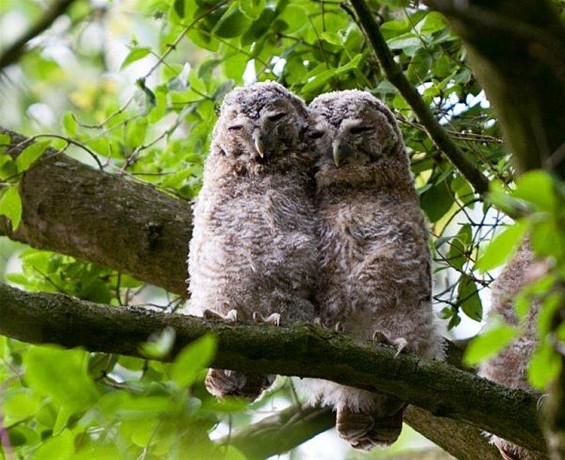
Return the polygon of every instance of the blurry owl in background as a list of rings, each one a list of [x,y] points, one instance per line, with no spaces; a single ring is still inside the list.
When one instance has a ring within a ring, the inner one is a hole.
[[[313,321],[315,313],[313,303],[317,280],[317,244],[316,215],[313,202],[314,194],[313,165],[315,158],[309,134],[312,125],[305,103],[277,83],[268,82],[235,89],[225,97],[213,135],[211,150],[205,164],[202,189],[194,207],[194,227],[189,253],[189,300],[187,313],[198,315],[210,314],[231,320],[243,319],[287,324]],[[254,399],[272,382],[274,376],[256,375],[221,369],[210,369],[205,382],[208,390],[216,396],[236,395]]]
[[[409,159],[394,117],[387,107],[368,93],[351,90],[325,94],[316,98],[309,106],[310,113],[327,124],[328,134],[318,141],[321,152],[316,178],[316,194],[320,231],[320,278],[317,301],[322,325],[347,332],[359,343],[374,340],[394,346],[398,352],[404,351],[428,358],[443,357],[442,339],[437,330],[431,302],[431,262],[426,225],[409,167]],[[405,403],[393,396],[372,393],[326,381],[305,379],[302,386],[312,403],[333,406],[337,413],[336,426],[339,434],[355,448],[368,450],[377,445],[389,445],[397,439],[401,431]]]
[[[530,308],[529,314],[522,325],[522,334],[494,358],[482,363],[479,370],[479,375],[504,386],[533,392],[527,378],[527,366],[538,341],[536,331],[536,321],[540,303],[534,301]],[[532,267],[534,263],[534,257],[527,240],[521,246],[492,286],[492,307],[487,320],[487,324],[498,318],[511,325],[516,326],[520,323],[514,311],[513,303],[518,294],[532,279]],[[505,440],[496,436],[491,436],[492,441],[497,447],[505,460],[536,460],[544,458]]]

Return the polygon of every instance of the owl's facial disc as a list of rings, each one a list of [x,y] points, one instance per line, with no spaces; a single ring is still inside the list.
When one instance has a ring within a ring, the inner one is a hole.
[[[332,143],[332,153],[334,164],[338,167],[355,155],[366,153],[366,143],[365,134],[374,130],[374,126],[362,119],[356,118],[354,119],[345,119],[338,128],[337,133]]]

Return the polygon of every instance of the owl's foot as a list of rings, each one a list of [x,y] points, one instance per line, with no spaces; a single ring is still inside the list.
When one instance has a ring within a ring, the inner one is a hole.
[[[377,446],[387,446],[395,442],[400,434],[402,427],[403,413],[406,406],[403,404],[399,410],[391,415],[386,416],[365,412],[354,412],[346,408],[338,409],[336,417],[336,428],[340,437],[347,441],[353,448],[361,450],[368,451]]]
[[[234,323],[238,321],[238,314],[237,310],[233,309],[229,311],[224,315],[220,313],[216,312],[212,310],[206,309],[203,313],[203,318],[210,320],[222,320],[227,322]]]
[[[259,312],[253,312],[253,320],[256,322],[263,322],[273,324],[277,326],[280,326],[281,319],[281,315],[278,313],[273,313],[266,317],[262,316]]]
[[[257,399],[263,391],[267,389],[273,382],[276,376],[272,375],[250,374],[244,374],[238,371],[219,369],[209,369],[205,381],[205,385],[208,392],[217,397],[232,396],[236,396],[243,397],[251,401]]]
[[[372,338],[373,342],[381,343],[387,345],[393,346],[397,351],[394,357],[396,358],[406,347],[408,343],[405,338],[402,337],[394,339],[391,339],[384,333],[382,331],[376,330],[373,334]]]

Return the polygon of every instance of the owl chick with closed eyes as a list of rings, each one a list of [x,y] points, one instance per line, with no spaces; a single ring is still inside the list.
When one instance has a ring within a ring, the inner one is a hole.
[[[322,119],[327,126],[328,135],[320,140],[322,152],[316,175],[317,201],[320,231],[320,278],[317,301],[322,324],[348,333],[357,341],[377,340],[394,346],[398,352],[405,351],[427,358],[441,357],[443,353],[431,303],[431,264],[426,222],[419,206],[419,197],[414,187],[407,153],[393,115],[387,107],[368,93],[352,90],[322,94],[310,104],[309,109],[313,116]],[[377,394],[329,382],[318,380],[305,383],[311,401],[335,407],[337,414],[336,424],[339,435],[356,448],[368,451],[376,445],[389,445],[400,435],[405,403],[392,396]]]
[[[199,315],[211,313],[229,320],[242,319],[280,323],[310,322],[314,317],[313,301],[317,276],[317,240],[312,169],[315,158],[310,139],[310,117],[304,102],[277,83],[268,82],[235,89],[225,97],[213,135],[211,150],[204,167],[203,185],[194,207],[194,227],[189,253],[189,293],[188,313]],[[273,382],[273,376],[245,374],[231,370],[210,369],[205,382],[208,390],[216,396],[236,395],[254,399]]]
[[[506,266],[493,285],[492,292],[492,307],[487,320],[487,324],[497,319],[513,326],[520,326],[522,332],[512,343],[493,358],[486,361],[481,364],[478,374],[492,381],[511,388],[516,388],[530,392],[534,392],[528,381],[527,374],[527,367],[531,357],[538,343],[536,327],[538,314],[540,306],[538,301],[534,301],[525,320],[520,322],[514,310],[514,302],[519,293],[528,283],[533,281],[532,269],[534,265],[534,255],[527,240],[522,245]],[[497,436],[491,436],[492,443],[496,445],[505,460],[539,460],[545,458],[501,438]],[[541,396],[540,392],[535,392],[536,396]]]

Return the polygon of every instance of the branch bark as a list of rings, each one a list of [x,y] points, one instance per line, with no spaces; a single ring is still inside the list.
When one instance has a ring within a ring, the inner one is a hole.
[[[387,44],[371,11],[364,0],[349,0],[357,15],[357,19],[370,43],[387,78],[399,91],[410,106],[440,151],[445,155],[470,183],[479,195],[483,195],[488,191],[489,181],[473,164],[464,154],[438,122],[415,88],[408,80],[396,62],[392,53]]]
[[[0,234],[41,249],[46,249],[83,259],[129,274],[140,280],[159,286],[181,295],[186,292],[186,260],[192,225],[192,216],[189,203],[163,194],[147,184],[132,181],[91,168],[52,149],[48,149],[44,155],[21,179],[20,188],[23,210],[22,221],[17,230],[13,231],[8,220],[0,216]],[[10,134],[12,144],[7,152],[16,157],[31,141],[18,134],[0,127],[0,134]]]
[[[218,353],[212,365],[217,368],[225,368],[243,371],[321,378],[364,389],[394,395],[437,416],[456,419],[496,434],[536,452],[544,452],[544,443],[536,421],[537,416],[536,401],[532,395],[518,390],[508,389],[446,364],[419,359],[411,355],[401,355],[395,358],[393,349],[381,346],[357,346],[346,336],[311,325],[299,325],[289,328],[264,325],[259,328],[252,324],[231,325],[182,315],[169,315],[140,308],[115,308],[75,299],[65,295],[44,293],[29,293],[0,284],[0,334],[31,343],[55,343],[67,347],[83,346],[86,350],[139,356],[139,344],[147,340],[150,335],[167,327],[175,330],[177,339],[170,359],[187,344],[206,333],[214,333],[219,339]]]

